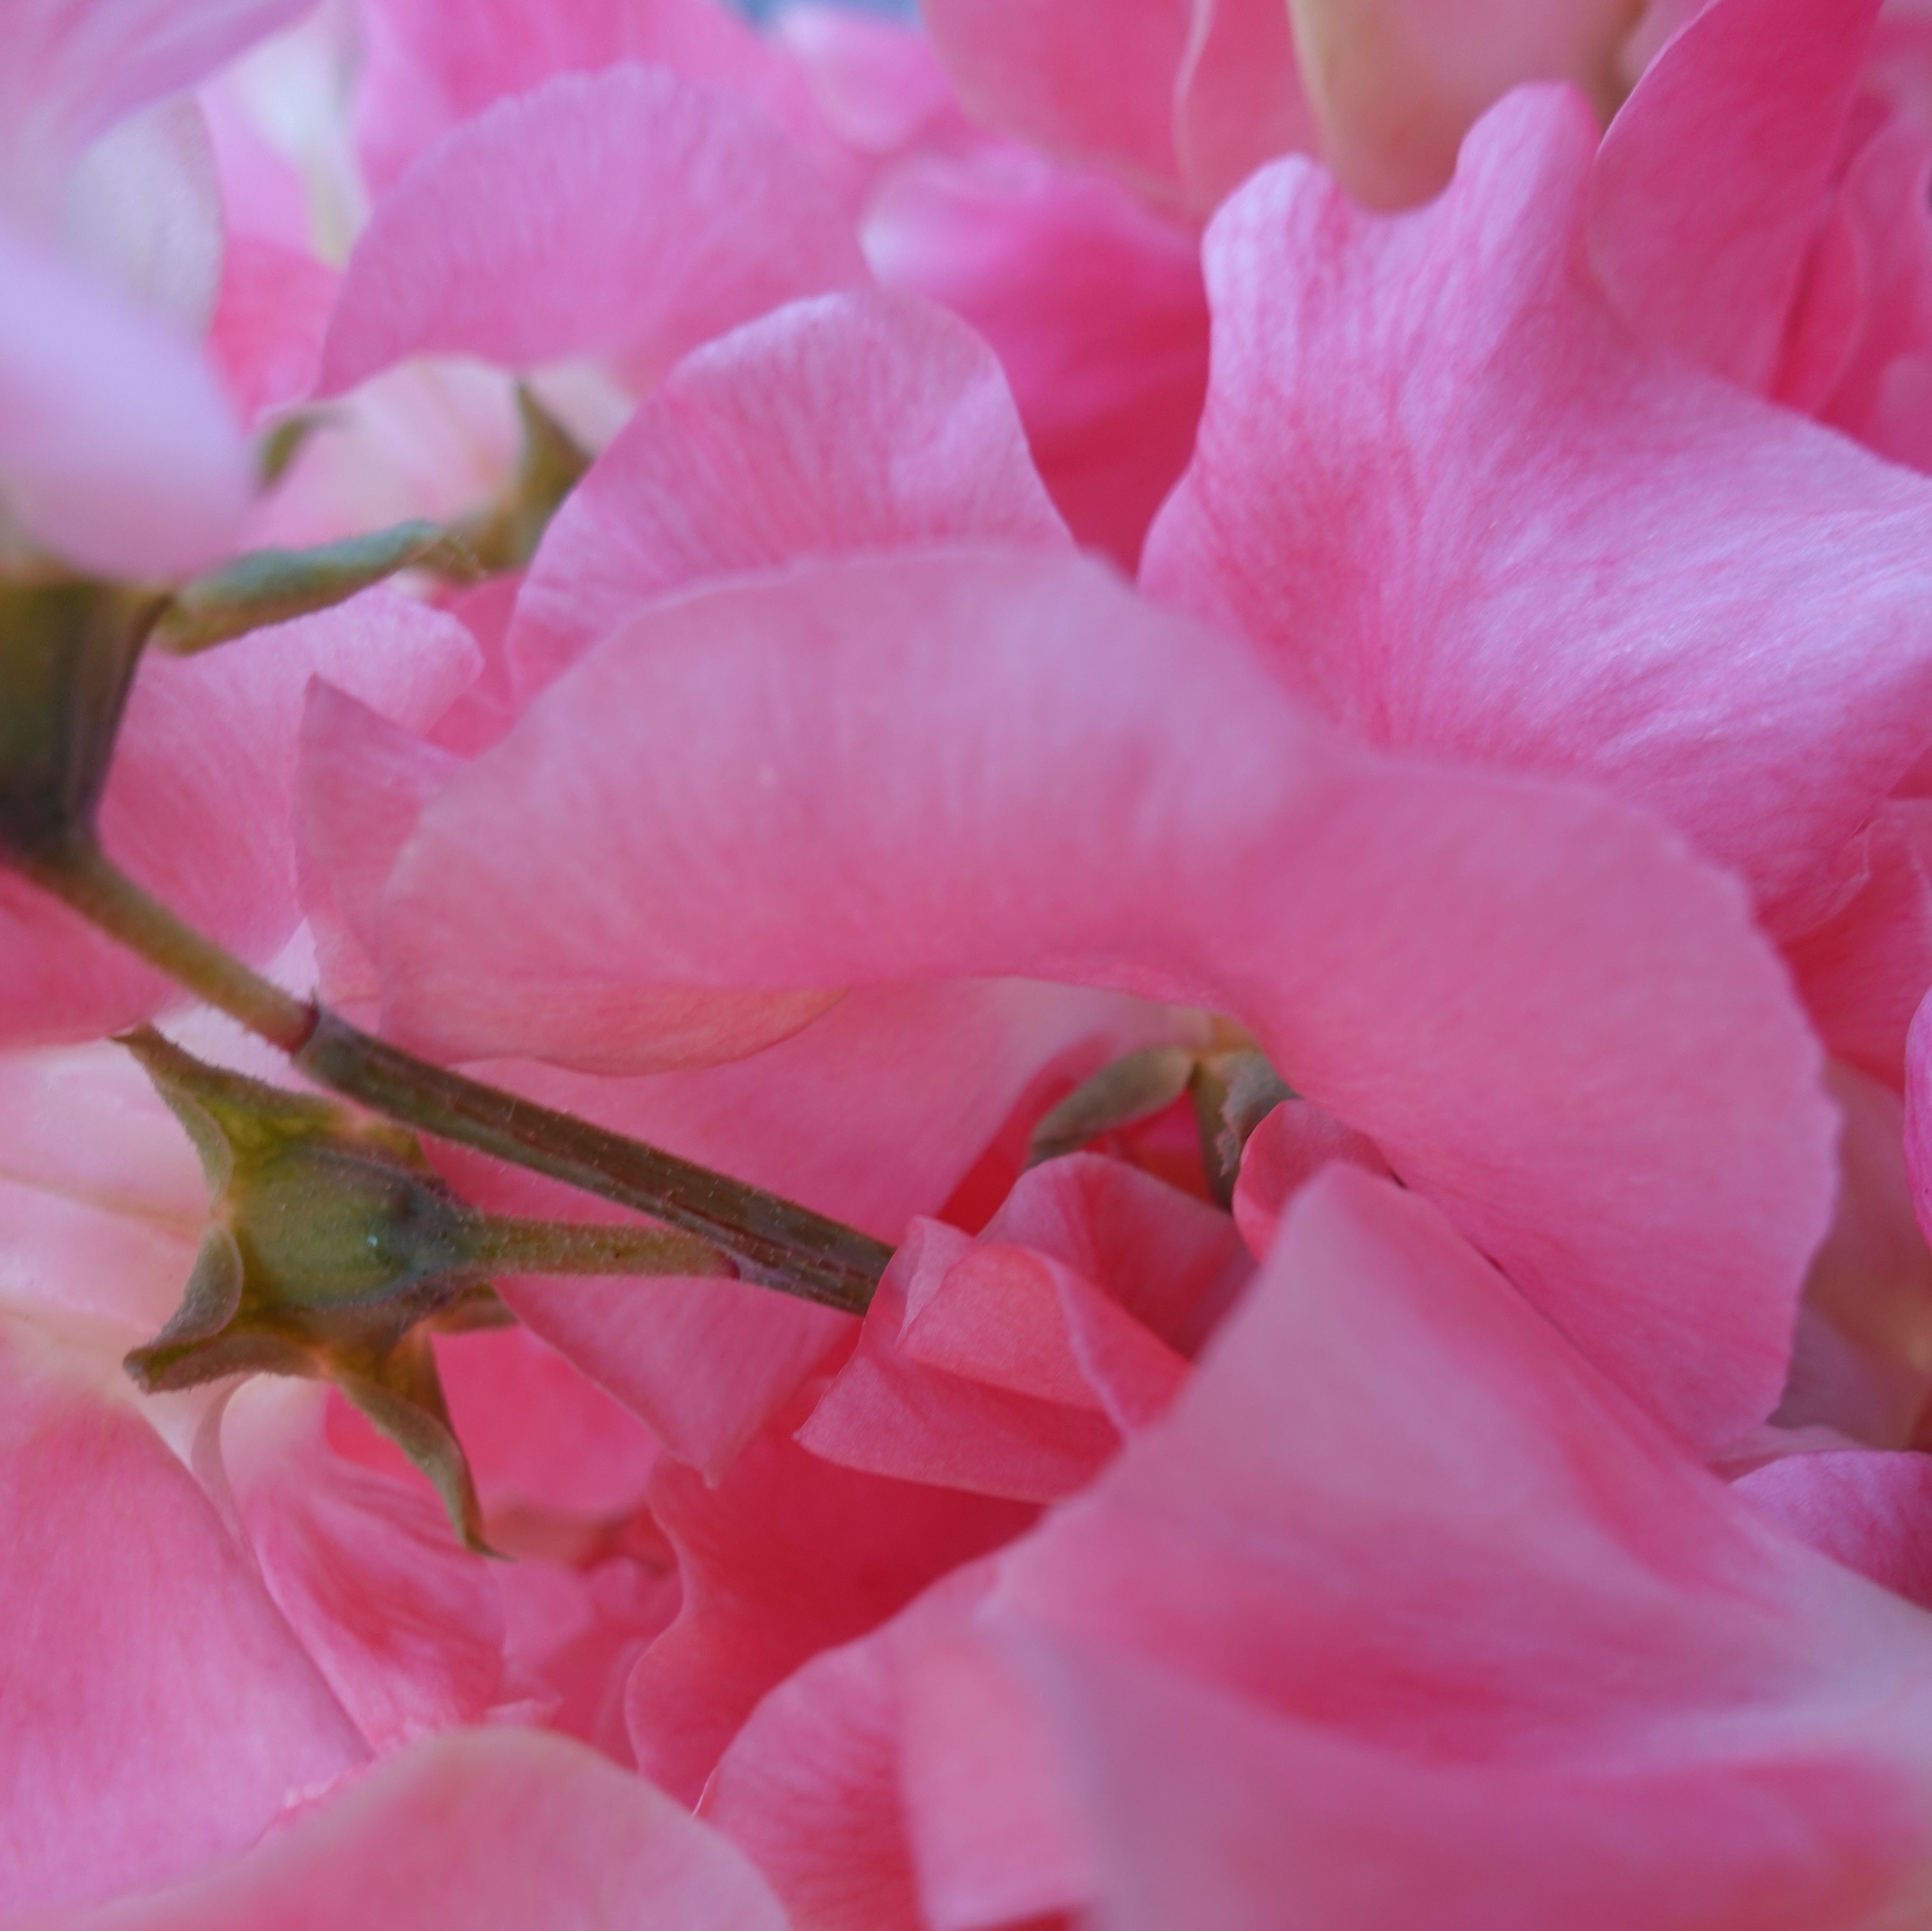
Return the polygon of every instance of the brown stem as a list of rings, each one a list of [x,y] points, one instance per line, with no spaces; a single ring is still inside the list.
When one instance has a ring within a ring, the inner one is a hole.
[[[16,861],[20,868],[34,883],[188,990],[289,1054],[298,1052],[315,1026],[315,1008],[272,984],[187,923],[119,870],[91,838],[72,838]]]

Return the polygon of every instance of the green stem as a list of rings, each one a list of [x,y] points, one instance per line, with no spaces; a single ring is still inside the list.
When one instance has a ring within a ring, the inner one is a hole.
[[[417,1058],[281,990],[199,933],[123,874],[92,841],[70,841],[22,865],[28,876],[185,988],[282,1050],[316,1083],[417,1130],[484,1153],[650,1216],[728,1252],[742,1277],[854,1315],[864,1313],[892,1252],[886,1244],[803,1207],[657,1149]],[[632,1230],[595,1228],[598,1237]],[[680,1263],[679,1272],[716,1272]]]
[[[730,1261],[709,1243],[665,1228],[622,1224],[535,1221],[478,1216],[466,1231],[465,1257],[492,1273],[539,1275],[655,1275],[682,1277],[728,1276],[733,1272]]]
[[[727,1249],[739,1262],[740,1275],[853,1314],[863,1313],[892,1255],[890,1246],[802,1207],[642,1143],[417,1059],[322,1011],[295,1063],[320,1084],[429,1134],[481,1150],[684,1229]]]

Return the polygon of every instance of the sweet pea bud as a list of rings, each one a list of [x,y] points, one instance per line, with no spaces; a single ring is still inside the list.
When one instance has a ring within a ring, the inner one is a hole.
[[[195,1144],[213,1199],[213,1215],[181,1306],[154,1340],[127,1356],[128,1372],[148,1392],[178,1389],[240,1373],[264,1372],[328,1379],[410,1456],[438,1489],[458,1534],[470,1548],[483,1549],[479,1511],[466,1460],[452,1429],[427,1331],[433,1326],[472,1325],[492,1303],[476,1254],[489,1224],[457,1199],[430,1168],[412,1135],[320,1098],[290,1092],[198,1061],[149,1028],[124,1039]]]
[[[25,867],[52,859],[66,845],[91,841],[123,710],[143,641],[164,600],[160,593],[80,579],[0,578],[0,862]]]

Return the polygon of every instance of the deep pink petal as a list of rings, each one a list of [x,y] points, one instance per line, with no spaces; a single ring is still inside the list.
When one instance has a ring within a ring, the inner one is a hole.
[[[1589,257],[1614,302],[1641,334],[1750,388],[1767,388],[1778,371],[1792,306],[1878,9],[1878,0],[1713,0],[1655,57],[1606,133],[1589,181]]]
[[[171,318],[145,313],[0,223],[0,503],[34,541],[73,565],[113,578],[170,577],[214,562],[233,539],[253,487],[251,464],[234,412],[212,370]]]
[[[8,1558],[0,1570],[0,1633],[9,1714],[0,1735],[0,1912],[12,1916],[93,1902],[122,1890],[167,1882],[252,1841],[288,1807],[320,1793],[364,1759],[362,1740],[194,1481],[142,1417],[112,1363],[65,1345],[22,1320],[0,1327],[0,1522]]]
[[[926,0],[922,18],[965,106],[974,118],[1066,160],[1107,163],[1154,196],[1178,199],[1183,191],[1174,147],[1175,85],[1188,49],[1191,8],[1187,0],[1070,0],[1048,7],[1027,0]]]
[[[374,187],[386,191],[415,159],[449,130],[505,97],[526,93],[559,73],[592,73],[628,61],[664,67],[689,81],[746,98],[795,136],[809,133],[814,121],[802,81],[778,52],[717,0],[366,0],[359,13],[364,31],[364,64],[358,77],[356,118],[358,151]]]
[[[1932,500],[1924,484],[1798,419],[1637,346],[1606,313],[1578,259],[1580,211],[1594,133],[1574,97],[1526,89],[1498,106],[1470,137],[1454,187],[1428,210],[1391,220],[1362,215],[1306,165],[1276,163],[1227,205],[1207,244],[1216,329],[1214,382],[1194,463],[1150,533],[1143,577],[1151,592],[1250,636],[1286,682],[1372,739],[1493,763],[1591,775],[1662,812],[1707,854],[1742,871],[1767,911],[1793,930],[1823,914],[1839,853],[1919,753],[1932,684],[1932,642],[1921,613]]]
[[[684,1595],[678,1618],[634,1668],[626,1702],[640,1771],[672,1794],[694,1802],[724,1750],[758,1700],[814,1654],[866,1634],[944,1573],[1006,1541],[1030,1525],[1034,1512],[1022,1506],[897,1483],[834,1467],[770,1435],[746,1451],[720,1483],[668,1462],[652,1483],[651,1511],[677,1552]]]
[[[339,278],[334,271],[308,254],[255,236],[231,237],[226,248],[219,304],[210,332],[210,349],[238,405],[250,421],[306,398],[314,386],[326,325],[337,297]]]
[[[106,850],[135,878],[191,922],[258,962],[273,955],[297,921],[292,813],[300,722],[309,680],[322,676],[404,724],[426,726],[476,672],[476,648],[458,623],[412,601],[380,589],[324,613],[262,631],[191,659],[150,655],[134,683],[100,823]],[[128,1025],[184,997],[124,952],[26,883],[0,874],[0,1031],[17,1040],[87,1037]]]
[[[653,1931],[787,1931],[783,1912],[741,1855],[658,1792],[574,1744],[525,1731],[482,1729],[430,1739],[376,1770],[251,1853],[177,1889],[62,1924],[60,1931],[252,1931],[270,1924],[294,1931],[334,1931],[350,1925],[388,1924],[417,1931],[528,1931],[531,1926],[648,1924]]]
[[[335,395],[413,354],[468,354],[518,369],[579,355],[610,358],[646,380],[694,344],[795,297],[863,283],[866,274],[849,224],[830,189],[756,111],[656,70],[624,65],[592,76],[565,74],[453,130],[383,198],[352,256],[324,349],[320,392]]]
[[[1030,463],[1020,422],[998,363],[984,343],[952,317],[908,297],[856,292],[791,304],[698,349],[674,370],[600,457],[550,524],[520,595],[508,648],[521,686],[539,688],[642,603],[703,579],[766,568],[799,559],[972,539],[1044,547],[1064,544],[1066,533]]]
[[[742,988],[1025,972],[1230,1010],[1252,1028],[1296,1090],[1373,1139],[1402,1179],[1442,1204],[1596,1359],[1694,1438],[1715,1446],[1763,1418],[1781,1378],[1799,1273],[1826,1220],[1831,1119],[1781,967],[1750,928],[1740,895],[1628,808],[1583,790],[1392,761],[1327,734],[1280,696],[1264,672],[1212,634],[1150,609],[1089,563],[1054,558],[968,556],[828,564],[659,607],[583,660],[425,811],[392,880],[386,913],[391,1000],[406,1027],[506,986],[542,984],[553,1007],[607,1010],[653,985]]]
[[[1192,229],[1144,208],[1127,189],[1103,177],[1054,166],[1019,149],[1001,148],[911,160],[889,176],[869,208],[864,230],[867,254],[882,280],[940,302],[966,319],[998,352],[1022,413],[1035,463],[1077,538],[1133,568],[1153,514],[1188,463],[1208,381],[1208,322],[1197,238]]]

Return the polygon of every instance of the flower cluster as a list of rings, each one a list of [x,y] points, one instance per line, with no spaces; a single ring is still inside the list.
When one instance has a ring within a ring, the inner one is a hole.
[[[1932,1924],[1932,7],[1900,0],[923,0],[922,25],[799,0],[758,28],[716,0],[5,0],[0,40],[0,1924],[42,1928],[653,1927],[658,1931],[1880,1930]]]

